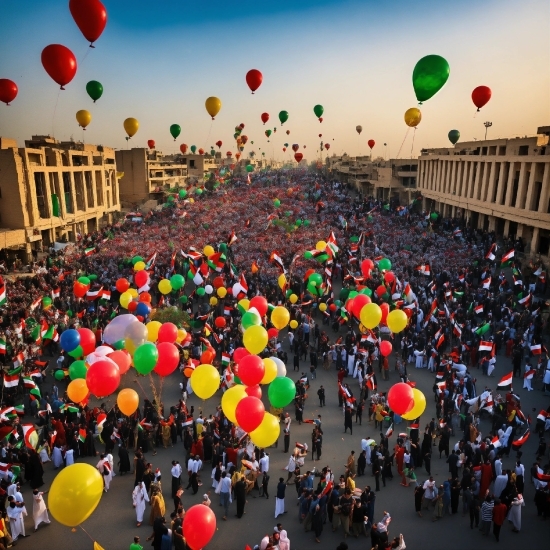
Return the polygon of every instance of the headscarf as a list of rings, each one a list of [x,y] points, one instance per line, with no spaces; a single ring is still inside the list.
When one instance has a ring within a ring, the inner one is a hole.
[[[281,530],[280,532],[279,545],[279,550],[290,550],[290,540],[288,539],[287,532],[286,530]]]

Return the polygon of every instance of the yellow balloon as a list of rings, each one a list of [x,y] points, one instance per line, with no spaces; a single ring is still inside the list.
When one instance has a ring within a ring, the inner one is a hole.
[[[124,121],[123,125],[125,130],[129,137],[130,138],[136,134],[139,128],[139,122],[137,119],[133,118],[128,118]]]
[[[70,382],[67,388],[67,393],[70,399],[75,403],[79,403],[84,400],[87,396],[89,392],[85,379],[75,379]]]
[[[402,415],[402,418],[412,421],[420,417],[424,412],[426,408],[426,399],[424,394],[419,390],[413,387],[414,400],[414,404],[412,409],[406,413]]]
[[[104,548],[100,545],[98,545],[100,544],[96,542],[98,541],[94,541],[94,546],[93,550],[104,550]]]
[[[218,300],[217,297],[213,296],[211,296],[209,301],[211,306],[216,306],[218,304]]]
[[[275,443],[278,439],[280,434],[280,426],[278,418],[270,413],[265,412],[264,417],[259,427],[250,433],[250,436],[253,443],[260,448],[268,447]]]
[[[92,117],[90,112],[86,110],[79,110],[76,114],[76,119],[79,125],[80,126],[85,129],[90,123],[92,119]]]
[[[151,321],[146,324],[146,327],[148,335],[148,340],[151,342],[156,342],[158,338],[158,333],[162,325],[163,324],[157,321]]]
[[[294,294],[293,294],[289,297],[289,301],[293,304],[295,304],[298,300],[298,296]]]
[[[245,348],[252,354],[259,354],[264,350],[268,343],[268,336],[267,332],[263,326],[254,325],[245,330],[243,337],[243,343]]]
[[[318,241],[316,245],[316,249],[319,251],[324,251],[326,248],[327,244],[326,242],[321,240],[322,241]]]
[[[404,311],[396,309],[388,313],[386,323],[389,329],[394,333],[398,333],[404,330],[408,323],[408,318]]]
[[[247,396],[244,385],[236,385],[225,391],[222,397],[221,402],[222,409],[225,415],[232,423],[236,423],[236,418],[235,414],[237,405],[241,400]]]
[[[227,293],[227,289],[224,287],[220,287],[217,289],[217,293],[218,297],[222,299],[226,297]]]
[[[145,262],[141,261],[139,261],[135,263],[133,267],[134,271],[139,271],[144,270],[146,266]]]
[[[295,320],[290,321],[290,325],[289,323],[291,329],[296,329],[298,326],[298,322]]]
[[[220,386],[220,376],[218,371],[214,366],[207,364],[202,364],[195,368],[190,379],[192,389],[199,398],[203,399],[207,399],[213,396]]]
[[[126,350],[133,357],[137,348],[136,346],[131,339],[127,338],[124,342],[125,342],[124,346]],[[133,361],[132,364],[133,366]]]
[[[213,121],[215,117],[219,112],[221,108],[222,104],[220,99],[216,97],[210,97],[206,99],[205,106],[208,113],[212,118]]]
[[[193,197],[191,197],[188,199],[190,201],[188,202],[193,204],[195,202]]]
[[[129,416],[133,414],[137,409],[139,405],[139,397],[136,391],[130,388],[125,388],[120,391],[117,397],[117,404],[120,410],[124,415]]]
[[[172,291],[172,287],[169,279],[162,279],[158,284],[158,288],[161,293],[165,295],[170,293]]]
[[[59,523],[71,527],[76,527],[88,519],[98,505],[103,493],[103,483],[102,476],[96,468],[86,463],[77,463],[66,467],[57,474],[50,488],[48,498],[48,507],[51,514]]]
[[[287,280],[285,274],[281,274],[278,278],[278,285],[283,292],[284,292],[285,286],[286,288]]]
[[[179,343],[180,343],[187,337],[187,333],[185,329],[178,329],[176,342]]]
[[[378,304],[374,303],[368,303],[361,309],[360,316],[361,323],[367,328],[372,329],[376,327],[380,322],[382,318],[382,311]]]
[[[248,299],[244,298],[238,302],[238,306],[244,310],[244,311],[248,311],[248,310],[250,306],[250,302]]]
[[[129,288],[127,291],[132,297],[133,299],[138,298],[139,295],[137,289],[133,288]]]
[[[281,330],[286,327],[290,320],[290,315],[288,311],[285,307],[281,306],[276,306],[273,310],[271,314],[271,321],[276,329]]]
[[[270,358],[263,358],[262,361],[264,365],[265,370],[264,375],[260,383],[261,384],[268,384],[272,382],[277,376],[277,364]]]
[[[421,121],[422,116],[421,112],[418,108],[414,107],[409,109],[405,112],[404,119],[407,126],[412,127],[416,127]]]
[[[129,304],[132,300],[132,296],[130,292],[126,291],[120,295],[119,301],[121,306],[126,309],[127,309]]]
[[[319,309],[321,312],[325,312],[327,309],[327,304],[323,302],[319,304]]]
[[[212,256],[215,252],[214,248],[210,245],[206,245],[203,250],[204,255],[208,258],[208,257]]]

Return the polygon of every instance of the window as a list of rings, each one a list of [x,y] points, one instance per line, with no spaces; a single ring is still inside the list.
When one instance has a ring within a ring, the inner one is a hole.
[[[110,185],[110,172],[106,170],[104,171],[106,186],[109,187]]]
[[[529,209],[533,211],[538,211],[539,207],[540,198],[542,190],[542,182],[538,181],[539,182],[534,182],[534,187],[532,196],[531,205],[528,205]]]
[[[98,206],[103,206],[103,184],[102,173],[100,170],[96,170],[95,175],[95,180]]]
[[[65,207],[67,214],[73,214],[74,212],[72,196],[72,190],[70,172],[63,172],[63,190],[65,202]]]
[[[46,189],[45,174],[40,172],[35,172],[34,176],[35,184],[35,190],[38,209],[40,217],[44,219],[49,217],[49,213],[47,203],[47,196]]]
[[[92,173],[89,171],[84,172],[86,190],[87,204],[88,208],[94,208],[95,206],[94,191],[92,177]]]
[[[523,145],[519,147],[518,155],[521,156],[527,156],[529,152],[529,146],[527,145]]]
[[[49,172],[49,178],[50,190],[52,209],[52,215],[58,217],[62,215],[60,206],[60,197],[59,174],[56,172]]]
[[[74,172],[75,189],[76,201],[76,209],[82,211],[86,210],[85,209],[84,194],[83,173],[81,172]]]
[[[505,156],[506,154],[506,146],[499,146],[499,156]]]
[[[189,162],[189,168],[194,169],[195,167],[195,161],[194,159],[190,159]]]

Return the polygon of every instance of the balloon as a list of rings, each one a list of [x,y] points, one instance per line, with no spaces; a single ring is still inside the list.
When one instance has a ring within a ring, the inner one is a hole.
[[[177,347],[173,343],[167,342],[162,342],[157,344],[158,356],[158,361],[154,369],[155,372],[161,376],[167,376],[173,372],[178,367],[179,359],[179,352]]]
[[[118,407],[123,414],[127,416],[131,416],[138,408],[139,404],[139,397],[136,391],[130,388],[125,388],[120,391],[117,397],[117,403]]]
[[[313,109],[315,115],[320,119],[322,116],[324,112],[324,109],[322,105],[315,105]]]
[[[187,331],[184,329],[178,329],[178,337],[176,341],[178,343],[180,343],[186,339],[188,335],[187,336]]]
[[[276,306],[271,313],[271,322],[277,329],[281,330],[287,326],[290,320],[290,315],[288,311],[285,307],[281,306]]]
[[[214,351],[210,349],[206,349],[206,350],[202,352],[200,359],[201,364],[211,364],[213,361],[215,357],[215,353]]]
[[[161,293],[165,295],[170,293],[172,291],[172,287],[169,279],[162,279],[158,284],[158,288]]]
[[[158,342],[167,342],[174,343],[177,338],[177,330],[178,332],[177,326],[170,322],[165,322],[167,323],[163,323],[158,332]]]
[[[449,130],[448,137],[449,141],[454,145],[455,144],[459,141],[460,137],[460,132],[457,130],[451,130],[450,132]]]
[[[64,90],[65,85],[72,81],[77,71],[77,61],[71,50],[60,44],[52,44],[45,47],[41,55],[42,65],[50,77]]]
[[[134,365],[137,372],[144,375],[149,374],[153,370],[157,363],[159,354],[156,346],[152,342],[147,342],[138,346],[133,357]]]
[[[289,116],[288,112],[283,110],[279,112],[279,119],[282,125],[288,120]]]
[[[195,145],[192,145],[191,148],[190,147],[192,153],[195,154],[196,150],[197,149]]]
[[[103,493],[104,486],[102,476],[96,468],[86,463],[77,463],[66,467],[57,474],[53,481],[48,494],[48,508],[55,520],[64,525],[71,527],[76,527],[88,519],[98,505]]]
[[[276,378],[277,374],[277,364],[270,358],[263,358],[262,361],[264,365],[264,374],[260,383],[261,384],[268,384],[272,382]]]
[[[327,304],[325,303],[320,303],[319,305],[319,309],[321,312],[325,312],[327,309]]]
[[[376,293],[379,298],[381,298],[387,291],[386,287],[383,285],[379,285],[376,290]]]
[[[180,149],[181,153],[185,155],[187,151],[188,146],[185,143],[180,145]]]
[[[219,298],[224,299],[227,294],[227,289],[223,287],[221,287],[217,289],[217,294]]]
[[[123,278],[119,278],[116,282],[116,288],[118,292],[122,294],[123,293],[129,289],[130,285],[129,281],[127,279]]]
[[[382,312],[378,304],[370,303],[365,305],[362,309],[360,313],[360,318],[361,322],[366,328],[371,329],[375,328],[379,323],[382,317]]]
[[[216,145],[220,150],[222,145],[223,144],[221,140],[219,140],[216,143]]]
[[[213,291],[213,287],[210,285],[206,285],[204,288],[206,294],[211,295]]]
[[[264,124],[269,120],[269,114],[266,112],[265,112],[261,114],[261,119]]]
[[[408,318],[405,312],[399,309],[395,309],[388,314],[386,321],[388,328],[394,333],[398,333],[403,331],[406,327],[408,323]]]
[[[89,329],[85,328],[79,328],[77,330],[80,336],[80,341],[79,345],[82,347],[84,356],[91,353],[95,350],[96,342],[96,337],[93,331]]]
[[[295,153],[294,157],[297,163],[299,163],[301,162],[303,158],[303,154],[301,153]]]
[[[318,241],[316,244],[316,250],[321,251],[325,251],[327,244],[325,241]]]
[[[415,94],[418,101],[422,102],[427,100],[434,96],[445,84],[450,75],[450,68],[448,63],[443,57],[436,55],[428,55],[419,60],[414,68],[412,77]]]
[[[249,434],[254,444],[260,448],[265,448],[271,446],[278,440],[280,433],[280,426],[279,419],[275,416],[265,411],[261,424],[256,429]]]
[[[392,346],[391,342],[385,340],[380,343],[380,352],[382,356],[386,357],[390,355],[392,351]]]
[[[70,400],[75,403],[79,403],[85,399],[89,395],[89,390],[85,378],[79,378],[71,381],[67,388],[67,393]],[[83,363],[83,360],[78,362]]]
[[[295,320],[291,320],[289,324],[290,328],[293,330],[295,330],[298,326],[298,322]]]
[[[66,352],[70,352],[76,349],[80,344],[80,335],[78,331],[74,329],[69,329],[62,332],[60,338],[60,342],[62,349],[66,351]]]
[[[137,119],[133,118],[129,118],[125,119],[123,125],[125,130],[128,135],[129,138],[133,137],[137,132],[139,128],[139,122]]]
[[[486,86],[478,86],[473,90],[472,95],[472,100],[476,107],[478,112],[483,106],[487,104],[491,97],[492,93],[490,88]]]
[[[135,263],[133,267],[134,271],[137,272],[145,270],[146,266],[145,262],[143,261],[139,261]]]
[[[155,147],[155,141],[151,139],[147,141],[148,146],[150,149],[154,149]]]
[[[170,277],[170,282],[172,289],[177,290],[181,289],[184,285],[185,281],[184,277],[180,274],[175,274]]]
[[[174,139],[175,142],[176,140],[176,138],[180,135],[181,131],[181,127],[177,124],[172,124],[170,127],[170,133]]]
[[[100,37],[107,23],[107,13],[103,4],[98,0],[69,0],[69,7],[72,17],[85,38],[91,43],[90,47],[94,47],[92,44]]]
[[[371,139],[367,141],[369,148],[372,150],[375,145],[375,141],[372,139]]]
[[[261,296],[254,296],[250,301],[249,308],[256,308],[260,316],[263,317],[267,314],[268,308],[268,303],[265,297]]]
[[[85,130],[91,121],[92,117],[89,111],[85,110],[79,110],[76,114],[76,119],[80,127],[81,127]]]
[[[73,292],[77,297],[81,298],[85,296],[87,292],[88,288],[87,286],[82,284],[77,281],[73,284]]]
[[[235,414],[236,408],[241,399],[245,398],[247,395],[245,387],[241,385],[235,385],[224,392],[222,397],[221,402],[222,409],[226,417],[233,423],[237,422]]]
[[[252,397],[247,395],[247,396],[240,400],[236,408],[235,414],[238,425],[245,431],[249,433],[259,427],[263,419],[265,409],[262,401],[256,397]]]
[[[272,131],[268,129],[269,130],[267,130],[264,132],[267,138],[268,137],[269,139],[270,135],[271,137]]]
[[[243,315],[241,319],[241,325],[245,330],[253,326],[258,326],[262,324],[261,319],[259,315],[255,309],[253,310],[246,311]]]
[[[329,143],[325,143],[324,146],[327,151],[330,147],[330,144]]]
[[[366,304],[370,303],[370,299],[367,295],[359,294],[353,298],[353,305],[352,309],[348,309],[347,304],[346,305],[346,309],[349,311],[358,319],[360,318],[360,314],[362,309]],[[326,303],[325,308],[326,310]]]
[[[94,103],[102,96],[103,92],[103,87],[101,83],[93,80],[88,82],[86,86],[86,90],[91,99],[93,99]]]
[[[265,367],[261,358],[256,355],[250,355],[243,357],[239,363],[238,374],[239,377],[243,383],[248,386],[253,386],[261,382],[265,373]]]
[[[248,173],[253,172],[254,168],[251,164],[249,164],[246,166],[246,170]]]
[[[258,69],[252,69],[246,73],[246,81],[253,94],[259,88],[262,83],[263,79],[263,75]]]
[[[77,379],[85,379],[87,370],[86,361],[74,361],[69,368],[69,376],[73,381]]]
[[[250,353],[249,351],[242,347],[238,347],[240,348],[236,348],[233,354],[233,361],[239,364],[242,359],[243,358],[251,354]]]
[[[387,258],[383,258],[379,261],[378,268],[381,270],[391,270],[392,265],[390,260]]]
[[[116,364],[112,361],[104,360],[100,360],[91,365],[87,372],[86,379],[86,383],[90,392],[98,398],[107,396],[113,393],[117,389],[120,384],[120,373]]]
[[[190,379],[192,388],[199,398],[203,399],[207,399],[213,396],[220,386],[220,376],[218,371],[214,366],[206,364],[202,364],[195,368]]]
[[[222,104],[219,98],[215,97],[209,97],[205,102],[205,107],[208,113],[214,121],[216,115],[218,114],[221,108]]]
[[[259,385],[255,385],[253,386],[249,386],[245,388],[246,394],[251,397],[256,397],[257,399],[261,399],[262,397],[262,391]]]
[[[244,346],[250,353],[254,354],[258,354],[262,352],[265,348],[267,346],[268,340],[267,332],[264,327],[260,326],[253,326],[245,330],[243,337],[243,342]]]
[[[277,377],[285,377],[286,375],[286,367],[282,360],[275,356],[273,356],[269,358],[276,364],[277,370]]]
[[[158,338],[159,331],[162,326],[161,322],[155,321],[151,321],[146,324],[147,334],[148,332],[148,337],[147,337],[150,342],[156,342]]]
[[[0,81],[0,101],[5,103],[8,105],[15,99],[18,93],[18,88],[15,82],[11,80],[2,78]]]
[[[63,380],[65,377],[65,373],[63,370],[59,369],[60,370],[56,370],[54,374],[55,379],[59,381]],[[79,349],[81,348],[76,348]]]
[[[142,317],[143,318],[147,317],[151,312],[151,305],[145,302],[141,301],[140,302],[136,304],[136,307],[134,313],[138,316]]]
[[[361,125],[357,125],[356,128],[357,133],[360,135],[362,131],[362,127]]]
[[[127,372],[130,368],[132,359],[128,352],[121,350],[116,350],[108,355],[108,358],[115,362],[119,369],[121,375]]]
[[[420,417],[424,412],[426,408],[426,399],[424,394],[419,390],[414,388],[412,389],[413,395],[414,404],[411,410],[400,416],[406,420],[414,420]]]
[[[269,400],[272,406],[276,408],[281,408],[286,406],[291,403],[295,396],[296,390],[294,382],[289,378],[285,376],[281,377],[277,377],[269,386],[268,393]]]
[[[411,410],[414,404],[414,395],[411,387],[405,383],[401,382],[393,385],[388,392],[388,403],[391,409],[396,413],[401,416]]]
[[[297,152],[299,149],[299,145],[297,144],[293,144],[292,146],[292,150],[295,152]]]
[[[216,517],[213,511],[208,507],[200,504],[190,507],[186,512],[183,524],[183,534],[189,548],[193,550],[198,550],[202,549],[210,542],[216,531]]]
[[[404,119],[407,126],[412,127],[416,127],[421,121],[422,116],[420,110],[416,108],[410,108],[405,112]]]
[[[127,291],[120,295],[119,302],[120,304],[123,308],[128,309],[130,304],[132,301],[132,295]]]

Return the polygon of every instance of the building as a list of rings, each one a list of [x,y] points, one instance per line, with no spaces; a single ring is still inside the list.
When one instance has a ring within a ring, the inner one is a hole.
[[[424,199],[423,205],[426,210],[438,211],[444,216],[461,217],[475,227],[496,231],[498,236],[522,238],[530,254],[548,255],[550,246],[550,149],[549,145],[550,127],[540,127],[535,137],[489,140],[458,143],[452,148],[423,149],[419,158],[418,188]]]
[[[113,213],[120,210],[120,206],[114,150],[100,145],[91,145],[78,142],[60,142],[48,136],[32,136],[31,140],[25,141],[25,148],[20,148],[15,140],[0,137],[0,249],[6,249],[5,259],[13,258],[19,250],[19,258],[29,262],[32,251],[39,252],[55,242],[74,242],[77,235],[93,231],[113,221]]]

